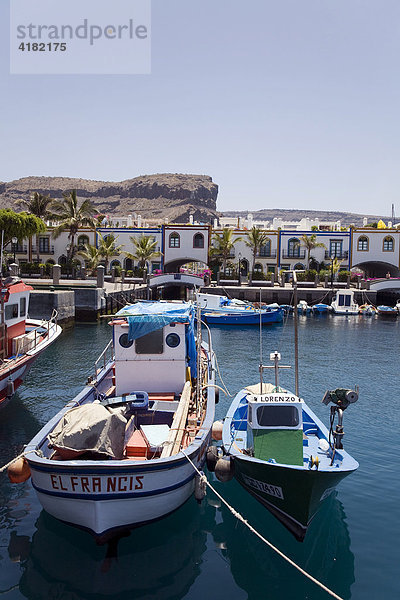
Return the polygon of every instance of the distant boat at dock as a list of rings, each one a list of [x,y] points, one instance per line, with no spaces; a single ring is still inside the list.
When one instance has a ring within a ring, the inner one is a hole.
[[[0,293],[1,297],[0,320],[0,407],[5,406],[23,381],[36,358],[60,336],[62,329],[57,323],[57,313],[53,313],[52,317],[48,320],[31,319],[28,317],[30,292],[33,288],[23,282],[17,277],[9,277],[0,281]]]

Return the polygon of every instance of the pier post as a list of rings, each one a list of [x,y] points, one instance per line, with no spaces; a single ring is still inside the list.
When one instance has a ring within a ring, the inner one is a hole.
[[[84,280],[86,280],[86,268],[87,267],[83,266],[81,268],[81,278]]]
[[[53,274],[53,285],[59,285],[61,273],[61,267],[59,264],[55,264],[54,266],[53,264],[52,276]]]
[[[318,287],[319,281],[319,277],[318,273],[316,273],[314,283],[314,287]]]
[[[18,264],[14,262],[9,265],[10,269],[11,276],[18,276]]]
[[[97,288],[104,288],[104,267],[105,266],[101,265],[97,267]]]
[[[271,286],[274,287],[275,283],[275,273],[271,273],[271,277],[270,282],[271,280]]]
[[[115,282],[115,278],[116,270],[114,265],[111,269],[111,282],[113,283]]]
[[[122,269],[121,272],[121,283],[124,284],[125,278],[125,269]]]
[[[325,275],[324,281],[324,285],[326,289],[327,288],[329,287],[328,280],[328,275]]]

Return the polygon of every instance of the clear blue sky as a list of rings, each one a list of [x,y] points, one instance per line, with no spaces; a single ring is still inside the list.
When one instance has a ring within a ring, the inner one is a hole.
[[[120,180],[157,172],[208,173],[220,187],[218,210],[255,210],[263,208],[292,208],[353,211],[358,213],[390,215],[392,202],[400,215],[400,2],[396,0],[152,0],[152,75],[76,76],[9,75],[9,8],[4,0],[0,6],[1,53],[0,58],[0,181],[7,181],[30,175],[64,176],[106,180]]]

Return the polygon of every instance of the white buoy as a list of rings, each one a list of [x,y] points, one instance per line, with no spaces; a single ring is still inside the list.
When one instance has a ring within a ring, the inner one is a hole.
[[[216,464],[219,458],[219,449],[215,446],[211,446],[207,449],[206,458],[206,462],[207,468],[210,472],[214,472]]]
[[[196,475],[195,478],[195,487],[194,494],[195,498],[199,504],[200,504],[206,495],[206,488],[207,486],[204,473],[202,472],[201,471],[201,475]]]
[[[212,439],[216,441],[218,441],[222,440],[223,423],[220,421],[215,421],[212,426]]]

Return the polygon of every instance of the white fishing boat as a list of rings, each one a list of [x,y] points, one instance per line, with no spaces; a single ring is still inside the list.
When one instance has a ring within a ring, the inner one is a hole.
[[[262,324],[269,324],[278,323],[283,321],[284,313],[283,309],[276,305],[270,306],[259,303],[258,308],[249,302],[236,299],[231,299],[226,296],[203,293],[196,294],[196,304],[200,308],[203,321],[210,325],[254,325],[258,326],[261,318]]]
[[[354,291],[350,289],[342,289],[337,291],[331,304],[332,309],[334,314],[343,315],[358,315],[360,311],[359,306],[354,299]]]
[[[96,363],[94,377],[89,379],[82,391],[42,429],[26,447],[26,459],[29,465],[33,486],[44,509],[58,519],[91,531],[97,538],[112,535],[115,531],[159,519],[182,505],[192,494],[199,479],[185,455],[201,470],[204,463],[211,433],[215,407],[214,360],[210,336],[207,344],[201,341],[200,323],[196,342],[194,328],[194,309],[191,304],[166,302],[143,302],[124,307],[112,320],[113,338]]]
[[[49,320],[42,320],[30,319],[28,316],[30,292],[33,288],[23,282],[17,277],[9,277],[0,281],[0,408],[5,406],[23,381],[36,358],[58,338],[62,331],[61,327],[57,323],[57,314],[55,311]]]

